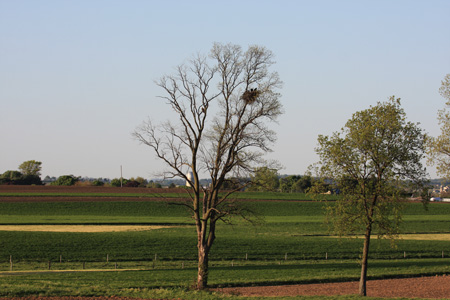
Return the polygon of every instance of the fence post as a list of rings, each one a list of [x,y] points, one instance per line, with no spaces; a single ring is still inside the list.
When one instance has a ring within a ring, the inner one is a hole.
[[[62,255],[60,255],[60,263],[62,263]]]
[[[285,253],[285,261],[287,261],[287,253]]]
[[[326,251],[326,255],[325,259],[328,260],[328,253]]]
[[[13,264],[12,255],[10,255],[10,271],[13,271]]]
[[[48,264],[48,270],[51,270],[51,262],[49,259]]]

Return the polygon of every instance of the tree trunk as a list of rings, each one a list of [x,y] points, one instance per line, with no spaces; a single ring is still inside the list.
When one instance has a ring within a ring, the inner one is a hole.
[[[199,290],[205,289],[207,287],[208,279],[208,272],[209,264],[208,266],[209,261],[208,260],[209,250],[205,245],[199,244],[198,247],[198,268],[197,287],[195,287]]]
[[[361,274],[359,286],[359,294],[362,296],[366,296],[366,286],[367,276],[368,260],[369,248],[371,233],[371,226],[369,225],[366,229],[364,242],[362,258],[361,265]]]

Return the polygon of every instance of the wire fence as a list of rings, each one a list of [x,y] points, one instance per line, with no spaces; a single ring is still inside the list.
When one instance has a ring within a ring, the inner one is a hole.
[[[182,258],[178,259],[168,258],[157,254],[146,260],[122,259],[117,259],[113,256],[106,254],[102,260],[97,259],[75,260],[67,260],[61,255],[52,259],[47,259],[33,260],[16,258],[11,254],[8,261],[0,262],[0,272],[31,271],[64,271],[87,270],[141,270],[164,269],[184,269],[197,267],[197,260],[194,258],[188,259]],[[355,262],[361,259],[361,253],[355,254],[342,255],[342,252],[335,256],[334,253],[325,252],[321,258],[316,255],[312,257],[299,256],[294,254],[287,253],[275,255],[268,257],[260,258],[249,253],[245,253],[240,257],[221,259],[220,258],[210,259],[210,267],[218,266],[233,267],[255,265],[275,265],[305,263],[326,263],[327,261],[348,260]],[[415,252],[409,253],[405,251],[393,254],[392,252],[384,253],[375,253],[370,255],[370,259],[375,260],[423,259],[434,259],[438,258],[450,260],[450,250],[446,256],[445,251],[430,253],[419,253]]]

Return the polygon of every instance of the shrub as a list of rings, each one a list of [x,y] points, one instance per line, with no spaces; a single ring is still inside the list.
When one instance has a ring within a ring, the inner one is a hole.
[[[42,183],[41,178],[37,175],[23,175],[21,172],[8,170],[0,176],[0,184],[17,185],[41,185]]]
[[[2,184],[19,184],[22,178],[22,173],[21,173],[18,171],[9,170],[5,172],[0,176],[0,180]]]
[[[76,177],[72,175],[64,175],[59,177],[58,178],[58,179],[52,183],[51,184],[51,185],[62,186],[70,186],[75,185],[75,184],[79,179]]]
[[[140,185],[140,183],[134,180],[130,180],[132,181],[128,181],[124,186],[127,187],[139,187]]]
[[[116,178],[112,180],[111,181],[111,186],[116,187],[121,187],[121,179]],[[128,180],[124,178],[123,177],[122,182],[123,186],[125,186],[128,182],[130,180]]]
[[[160,188],[162,187],[160,183],[151,181],[147,184],[147,186],[145,187],[150,188]]]
[[[94,180],[91,185],[94,186],[104,186],[105,183],[103,181],[99,180]]]
[[[21,183],[19,184],[28,185],[42,185],[42,181],[40,177],[37,175],[24,175],[23,177],[22,175]]]

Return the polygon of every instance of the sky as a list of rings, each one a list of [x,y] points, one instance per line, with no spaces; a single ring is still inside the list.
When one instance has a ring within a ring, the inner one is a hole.
[[[79,0],[75,1],[47,0],[0,0],[0,173],[17,169],[22,162],[29,160],[42,161],[42,177],[68,175],[110,178],[119,178],[121,166],[125,178],[136,177],[153,178],[163,167],[150,148],[139,144],[130,134],[147,118],[160,122],[174,117],[169,108],[158,96],[165,94],[154,82],[164,75],[174,73],[174,68],[196,53],[208,53],[214,42],[239,44],[245,49],[250,45],[262,45],[274,52],[276,64],[271,69],[278,72],[284,84],[280,94],[285,113],[271,128],[277,132],[278,139],[267,159],[277,159],[284,167],[280,174],[304,174],[309,166],[318,160],[315,150],[318,134],[329,135],[341,129],[354,112],[368,108],[394,95],[400,97],[409,121],[416,122],[430,135],[438,136],[437,110],[444,108],[445,101],[438,92],[442,80],[450,71],[450,0],[355,0],[325,1],[279,0],[199,1]],[[431,178],[436,176],[434,167],[428,167]]]

